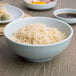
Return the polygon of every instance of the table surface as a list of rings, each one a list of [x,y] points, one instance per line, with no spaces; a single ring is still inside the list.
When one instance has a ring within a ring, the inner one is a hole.
[[[76,76],[76,37],[75,39],[76,33],[76,24],[72,25],[71,26],[73,27],[74,31],[74,35],[70,44],[67,49],[54,59],[51,61],[44,63],[32,63],[25,60],[24,59],[13,52],[12,49],[9,49],[5,39],[4,36],[0,36],[0,76]],[[1,1],[6,1],[11,4],[20,8],[25,12],[28,13],[33,16],[42,16],[53,17],[53,14],[52,14],[55,9],[62,8],[76,8],[76,0],[58,0],[56,7],[52,9],[44,11],[36,11],[30,10],[26,8],[24,3],[23,0],[3,0]]]

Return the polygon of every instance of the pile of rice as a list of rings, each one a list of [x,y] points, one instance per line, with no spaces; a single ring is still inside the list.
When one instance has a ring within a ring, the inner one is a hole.
[[[65,40],[65,34],[59,31],[58,29],[54,28],[47,27],[45,24],[39,23],[33,23],[35,24],[31,24],[21,28],[19,30],[13,34],[12,39],[18,42],[25,43],[26,44],[39,45],[45,45],[55,43],[63,40],[64,38]]]

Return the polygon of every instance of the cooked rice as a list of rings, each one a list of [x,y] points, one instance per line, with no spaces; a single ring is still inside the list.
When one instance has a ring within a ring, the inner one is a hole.
[[[12,37],[12,39],[18,42],[19,42],[27,44],[38,45],[45,45],[55,43],[61,41],[65,39],[65,34],[61,32],[56,28],[52,28],[48,27],[44,24],[40,23],[33,23],[35,24],[30,24],[26,26],[21,28],[16,32],[14,34]]]

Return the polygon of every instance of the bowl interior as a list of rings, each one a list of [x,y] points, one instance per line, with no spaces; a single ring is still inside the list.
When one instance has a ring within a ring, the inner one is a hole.
[[[15,21],[10,23],[5,27],[4,31],[4,35],[9,39],[13,34],[15,32],[20,28],[29,24],[36,23],[41,23],[45,24],[49,27],[54,27],[60,30],[60,31],[65,33],[67,37],[71,34],[72,30],[70,26],[68,26],[70,25],[64,22],[53,18],[43,17],[32,17],[30,18],[25,18],[18,20]]]
[[[29,1],[24,0],[24,2],[30,5],[34,5],[41,6],[39,5],[45,6],[43,5],[54,4],[52,3],[57,2],[57,0],[53,0],[52,2],[45,4],[34,4],[27,2]]]
[[[5,9],[7,9],[7,11],[11,14],[12,18],[9,20],[4,21],[0,21],[0,23],[4,23],[9,22],[22,17],[24,14],[22,10],[18,8],[11,5],[4,5]]]
[[[54,12],[54,13],[55,16],[60,17],[56,15],[59,15],[57,14],[66,13],[76,13],[76,9],[71,9],[65,8],[63,9],[59,9]],[[61,18],[62,18],[62,17],[61,16]]]
[[[57,0],[55,0],[47,4],[32,4],[25,1],[27,0],[24,0],[25,4],[25,6],[31,9],[38,10],[43,10],[50,9],[56,6]]]

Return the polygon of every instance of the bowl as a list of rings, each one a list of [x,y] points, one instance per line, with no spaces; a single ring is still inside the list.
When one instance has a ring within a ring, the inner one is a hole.
[[[65,13],[71,13],[76,14],[76,9],[66,8],[61,8],[63,9],[58,9],[53,12],[53,13],[55,17],[64,21],[70,24],[72,24],[76,23],[76,18],[65,18],[58,16],[58,14]]]
[[[71,40],[73,34],[73,30],[71,26],[65,22],[63,22],[63,21],[52,18],[44,17],[33,17],[29,18],[25,18],[17,20],[8,24],[7,25],[4,30],[4,35],[10,48],[11,48],[19,55],[30,61],[35,62],[45,62],[51,60],[56,56],[58,55],[67,47]],[[26,44],[18,42],[15,41],[11,39],[11,37],[13,34],[15,32],[20,28],[24,26],[25,25],[31,24],[34,23],[43,23],[47,25],[49,27],[54,27],[58,29],[62,32],[66,33],[66,39],[63,40],[59,42],[51,44],[45,45],[34,45]]]
[[[7,23],[15,20],[18,19],[22,18],[24,16],[24,12],[20,9],[14,6],[7,4],[2,6],[11,14],[12,18],[10,20],[0,21],[0,23]]]
[[[31,9],[38,10],[45,10],[50,9],[56,6],[57,0],[55,0],[47,4],[32,4],[25,1],[27,0],[24,0],[25,4],[25,6]]]

